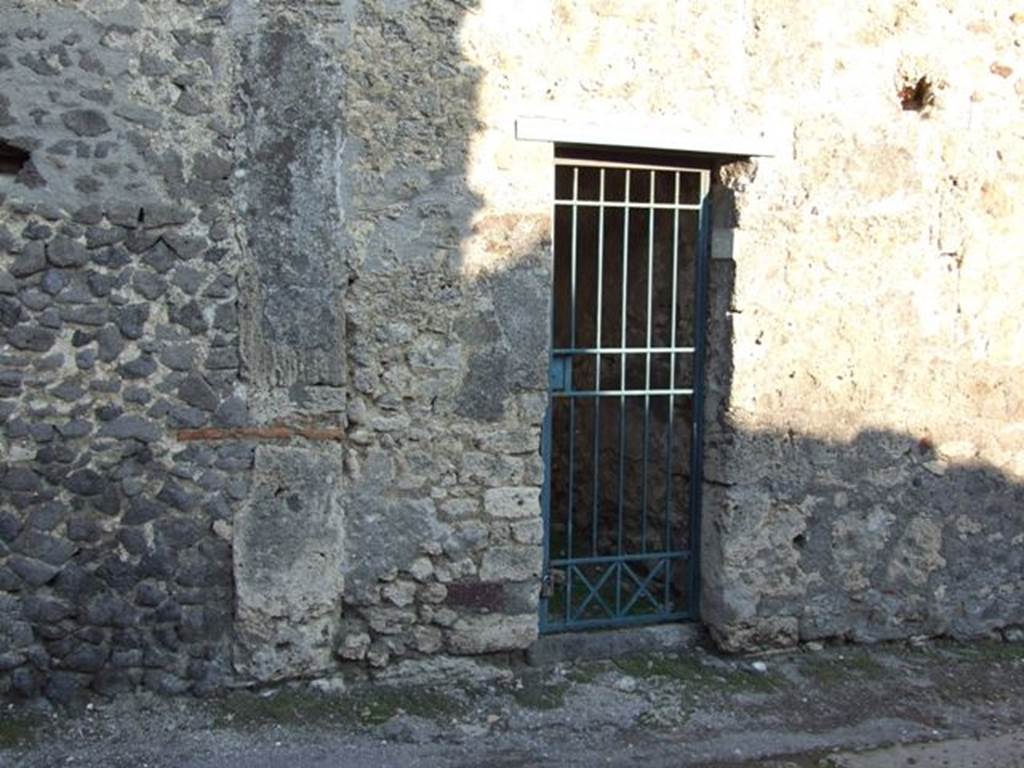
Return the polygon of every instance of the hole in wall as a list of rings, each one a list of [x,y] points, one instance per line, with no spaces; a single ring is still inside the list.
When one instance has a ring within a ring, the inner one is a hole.
[[[915,82],[907,80],[898,93],[903,111],[921,111],[934,104],[935,98],[933,87],[927,76],[922,76]]]
[[[0,175],[16,176],[23,170],[30,160],[30,153],[0,139]]]

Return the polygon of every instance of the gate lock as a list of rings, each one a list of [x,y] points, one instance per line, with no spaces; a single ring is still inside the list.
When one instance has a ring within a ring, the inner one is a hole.
[[[549,385],[552,392],[563,392],[571,389],[572,383],[572,356],[565,354],[556,354],[552,356],[549,371]]]

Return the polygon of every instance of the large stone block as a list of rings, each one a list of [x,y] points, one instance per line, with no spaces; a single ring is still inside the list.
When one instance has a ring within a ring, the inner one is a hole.
[[[513,616],[490,615],[461,618],[457,621],[448,635],[447,646],[452,653],[470,655],[524,649],[528,647],[538,636],[538,617],[534,614]]]
[[[542,564],[542,551],[540,546],[516,545],[494,546],[485,551],[480,571],[480,578],[484,581],[525,581],[539,578]]]
[[[263,681],[319,673],[331,666],[344,584],[342,565],[345,553],[342,462],[340,450],[332,446],[306,448],[261,446],[257,449],[251,494],[236,516],[233,529],[236,618],[235,667],[240,673]]]
[[[344,80],[331,50],[308,28],[284,15],[258,23],[241,37],[244,64],[241,88],[246,106],[245,149],[239,174],[238,203],[248,214],[245,221],[247,264],[241,282],[242,354],[250,380],[267,386],[342,385],[346,376],[345,319],[342,302],[349,278],[344,251],[345,185],[341,165],[345,143]]]
[[[510,519],[517,519],[540,516],[539,496],[539,488],[524,485],[522,487],[509,487],[489,489],[485,492],[485,509],[488,515],[495,518]]]

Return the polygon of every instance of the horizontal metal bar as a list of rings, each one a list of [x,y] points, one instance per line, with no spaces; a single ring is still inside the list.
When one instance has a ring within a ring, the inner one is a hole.
[[[663,395],[688,396],[693,396],[693,389],[638,389],[636,390],[570,390],[552,391],[550,396],[559,398],[572,397],[592,397],[615,396],[659,396]]]
[[[674,621],[688,621],[696,619],[689,611],[668,613],[649,613],[633,616],[622,616],[610,618],[592,619],[583,619],[555,622],[543,622],[540,628],[541,632],[546,634],[576,628],[590,628],[594,629],[635,624],[650,624]]]
[[[657,354],[661,353],[666,354],[670,353],[689,354],[695,351],[695,347],[572,347],[552,349],[552,353],[556,355],[609,354]]]
[[[639,554],[627,555],[594,556],[581,558],[551,559],[549,565],[556,566],[577,567],[583,565],[618,563],[624,561],[638,561],[687,559],[690,555],[690,550],[678,550],[674,551],[651,552]]]
[[[617,208],[640,209],[647,211],[654,209],[671,210],[686,210],[698,212],[702,209],[701,204],[663,203],[656,203],[633,201],[629,202],[621,201],[610,201],[561,199],[555,201],[555,206],[572,206],[580,208]]]
[[[565,158],[555,158],[555,166],[566,166],[612,168],[619,168],[633,170],[650,170],[674,172],[688,172],[699,174],[706,172],[706,169],[668,165],[649,165],[620,162],[611,162],[603,160],[592,160]]]

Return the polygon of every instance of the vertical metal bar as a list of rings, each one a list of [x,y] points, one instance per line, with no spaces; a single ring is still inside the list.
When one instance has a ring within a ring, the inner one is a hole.
[[[621,556],[623,549],[623,525],[625,450],[625,418],[626,396],[620,393],[618,490],[617,507],[617,553]],[[623,244],[621,278],[622,287],[621,294],[621,307],[620,348],[624,350],[627,346],[627,332],[628,266],[630,208],[623,207]],[[620,352],[620,392],[626,392],[626,352]],[[616,576],[616,616],[621,611],[621,563],[618,564]],[[630,198],[631,170],[625,169],[624,200],[628,203]]]
[[[552,452],[553,399],[549,392],[548,401],[542,429],[542,454],[544,465],[544,476],[541,494],[541,501],[544,537],[543,560],[543,579],[551,579],[551,492]],[[552,205],[550,211],[550,223],[551,241],[549,254],[551,269],[551,282],[552,288],[549,298],[549,341],[548,346],[549,372],[553,362],[555,319],[554,309],[555,305],[554,289],[556,264],[555,255],[555,234],[557,206]],[[539,603],[540,617],[540,630],[544,631],[548,623],[549,598],[547,590],[542,589]],[[555,191],[557,182],[558,166],[553,162],[551,182],[552,198],[556,197]]]
[[[578,200],[579,167],[573,167],[573,186],[571,232],[570,333],[570,346],[576,348],[576,316],[577,240]],[[575,430],[575,397],[570,397],[569,449],[567,547],[567,558],[571,560],[574,556],[573,527],[574,516]],[[572,575],[573,569],[570,563],[568,568],[565,588],[566,600],[565,609],[567,622],[572,616]],[[570,366],[568,386],[572,389],[571,373],[572,369]]]
[[[674,209],[673,230],[672,282],[670,326],[670,360],[667,435],[666,462],[666,496],[664,549],[667,552],[673,549],[671,532],[672,522],[673,455],[674,399],[676,360],[678,297],[679,215],[679,208]],[[668,558],[666,562],[666,574],[664,594],[664,605],[667,611],[671,605],[672,560]],[[679,203],[681,172],[676,171],[675,176],[674,200],[677,207]]]
[[[601,398],[598,393],[593,400],[594,414],[592,511],[591,534],[591,553],[597,557],[599,509],[600,448]],[[603,274],[605,171],[602,167],[599,172],[599,181],[598,236],[595,335],[595,348],[601,348]],[[595,359],[595,391],[601,391],[601,354],[596,354]]]
[[[704,365],[707,277],[709,255],[710,205],[710,172],[701,171],[701,209],[699,214],[698,243],[695,258],[696,271],[695,292],[695,338],[693,358],[693,380],[690,494],[690,556],[689,560],[688,597],[691,616],[698,617],[700,609],[699,581],[701,507],[702,497],[703,402],[704,398]]]
[[[649,451],[650,407],[650,389],[652,330],[653,264],[655,225],[655,187],[656,171],[650,170],[650,197],[648,243],[646,328],[644,416],[642,459],[641,530],[641,551],[646,553],[647,548],[648,465]]]

